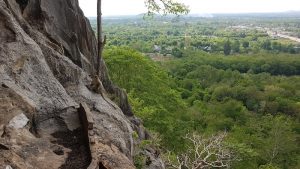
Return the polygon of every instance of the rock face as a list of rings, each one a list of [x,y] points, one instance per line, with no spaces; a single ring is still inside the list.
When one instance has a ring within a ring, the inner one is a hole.
[[[88,87],[92,81],[89,75],[95,73],[97,52],[96,45],[96,39],[88,21],[79,7],[77,0],[0,0],[0,137],[0,168],[10,167],[14,169],[24,169],[45,168],[49,169],[66,168],[79,169],[96,166],[101,168],[114,169],[126,169],[135,168],[133,164],[134,141],[132,135],[135,130],[142,138],[145,134],[140,123],[133,115],[125,92],[113,85],[109,78],[104,61],[101,64],[101,71],[99,76],[108,94],[120,102],[115,103],[105,96],[92,92]],[[90,110],[94,123],[93,128],[89,134],[93,136],[92,144],[98,149],[90,150],[86,142],[85,131],[78,117],[78,110],[80,103],[85,103]],[[92,150],[95,156],[90,156]]]

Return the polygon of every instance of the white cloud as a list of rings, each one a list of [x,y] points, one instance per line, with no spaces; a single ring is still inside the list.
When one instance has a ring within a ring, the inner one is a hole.
[[[189,5],[192,13],[235,13],[264,12],[277,12],[293,10],[300,10],[300,0],[177,0]],[[146,12],[144,5],[144,0],[103,0],[103,16],[114,15],[131,15],[138,14]],[[97,0],[79,0],[80,5],[84,12],[86,16],[96,16],[96,8]]]

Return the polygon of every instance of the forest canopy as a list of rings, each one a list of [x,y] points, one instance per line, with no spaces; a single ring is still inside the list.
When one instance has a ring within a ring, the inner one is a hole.
[[[105,49],[104,56],[112,81],[127,91],[134,113],[143,120],[145,127],[150,130],[152,134],[160,138],[155,143],[162,151],[162,155],[171,168],[179,164],[177,159],[187,158],[194,161],[203,160],[200,156],[193,154],[194,150],[190,148],[201,142],[207,142],[217,139],[222,151],[230,152],[231,159],[220,158],[231,161],[222,168],[242,169],[246,168],[273,169],[294,169],[299,168],[300,151],[299,147],[300,94],[300,58],[299,43],[278,37],[273,37],[264,30],[281,31],[282,27],[286,30],[290,30],[290,35],[294,36],[299,25],[298,19],[292,17],[282,18],[256,17],[218,16],[214,18],[200,18],[186,17],[178,18],[155,16],[150,20],[145,20],[140,17],[117,19],[104,19],[105,24],[104,31],[108,37],[107,45]],[[212,164],[219,156],[210,157],[208,162]],[[197,138],[197,143],[191,142],[191,138]],[[140,164],[139,158],[135,158],[135,163]],[[258,25],[265,29],[257,29]]]

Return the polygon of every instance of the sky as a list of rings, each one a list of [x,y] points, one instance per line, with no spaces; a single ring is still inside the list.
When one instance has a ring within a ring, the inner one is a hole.
[[[300,11],[300,0],[176,0],[182,2],[189,6],[192,14],[217,13],[252,13],[273,12],[296,11]],[[103,4],[103,16],[126,15],[134,15],[143,13],[147,12],[144,6],[144,0],[102,0]],[[96,10],[97,0],[79,0],[79,3],[86,16],[90,17],[92,16],[96,16]]]

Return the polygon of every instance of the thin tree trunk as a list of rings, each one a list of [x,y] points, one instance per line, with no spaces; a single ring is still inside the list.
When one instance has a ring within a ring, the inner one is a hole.
[[[98,51],[97,55],[98,53],[97,60],[97,70],[96,74],[97,76],[100,72],[101,68],[100,69],[101,65],[102,56],[103,48],[104,44],[103,44],[104,42],[102,38],[102,0],[98,0],[97,3],[97,33],[98,45],[97,49]]]

